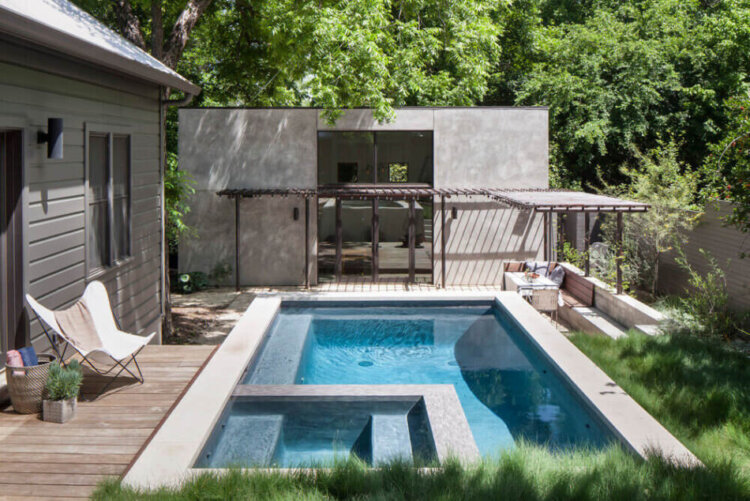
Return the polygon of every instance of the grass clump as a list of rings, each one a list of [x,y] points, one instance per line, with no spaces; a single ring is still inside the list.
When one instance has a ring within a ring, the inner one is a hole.
[[[196,477],[179,488],[144,491],[130,490],[113,481],[101,485],[93,497],[102,500],[161,499],[178,500],[241,499],[308,500],[426,500],[483,499],[524,500],[638,500],[747,499],[750,494],[748,482],[731,463],[716,463],[704,468],[679,468],[659,458],[644,461],[616,447],[601,452],[584,450],[552,453],[541,447],[521,443],[517,448],[502,454],[498,460],[487,460],[475,466],[463,466],[457,462],[450,462],[441,468],[428,471],[416,469],[407,463],[395,462],[375,470],[354,459],[314,473],[300,472],[289,474],[261,472],[251,474],[233,470],[223,476],[209,473]]]
[[[707,463],[718,463],[732,461],[746,478],[750,478],[750,385],[750,359],[724,343],[717,343],[715,339],[681,334],[672,334],[653,337],[631,332],[629,336],[614,340],[605,337],[575,334],[570,339],[631,396],[703,461]]]

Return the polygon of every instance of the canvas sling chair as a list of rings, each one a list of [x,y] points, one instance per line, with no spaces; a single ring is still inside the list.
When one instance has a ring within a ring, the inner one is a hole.
[[[45,334],[62,364],[66,360],[65,356],[69,347],[76,351],[84,361],[99,375],[107,375],[119,367],[119,370],[93,398],[97,398],[104,393],[115,380],[125,371],[142,384],[144,378],[136,359],[141,350],[149,343],[156,333],[144,337],[126,333],[120,330],[112,312],[107,291],[104,285],[98,281],[93,281],[88,284],[81,299],[67,309],[53,311],[39,304],[34,298],[27,294],[26,300],[38,318]],[[97,354],[103,354],[109,357],[114,363],[107,369],[100,368],[92,357]],[[132,362],[138,373],[138,377],[128,367]],[[60,344],[64,344],[64,350],[60,352]],[[59,337],[64,343],[56,342]]]

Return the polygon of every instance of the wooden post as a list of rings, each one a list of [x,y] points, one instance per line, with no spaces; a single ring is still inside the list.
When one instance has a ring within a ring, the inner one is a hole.
[[[616,294],[623,294],[622,273],[622,262],[624,258],[623,239],[623,225],[622,212],[617,212],[617,247],[616,270]]]
[[[444,195],[441,198],[441,262],[442,282],[442,286],[445,290],[447,284],[446,275],[446,255],[447,251],[446,246],[446,237],[447,239],[446,230],[445,203],[446,199]]]
[[[549,213],[544,211],[543,218],[543,257],[544,261],[548,261],[549,259]]]
[[[589,212],[584,212],[584,251],[586,259],[585,264],[585,276],[590,276],[590,251],[589,253],[590,245],[590,232],[589,228],[590,224]]]
[[[335,257],[335,279],[340,282],[342,277],[342,263],[343,241],[342,214],[342,199],[337,197],[335,200],[335,236],[336,240]]]
[[[558,213],[556,222],[557,226],[557,233],[558,237],[557,242],[557,251],[555,254],[556,261],[559,261],[564,247],[564,224],[563,213]]]
[[[309,201],[309,197],[305,194],[305,269],[305,288],[310,289],[309,264],[310,259],[309,244],[309,222],[310,214]]]
[[[236,194],[235,199],[235,272],[236,278],[235,282],[236,287],[236,291],[240,291],[240,204],[241,196]]]
[[[415,222],[415,201],[412,197],[409,201],[408,226],[408,250],[409,272],[409,282],[415,282],[415,269],[416,265],[415,260],[416,233]]]
[[[372,200],[372,281],[376,283],[379,279],[379,200],[377,197]]]

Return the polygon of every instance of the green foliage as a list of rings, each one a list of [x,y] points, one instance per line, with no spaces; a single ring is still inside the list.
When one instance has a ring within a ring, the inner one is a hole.
[[[466,467],[457,461],[450,461],[441,468],[426,472],[397,461],[374,470],[354,460],[312,473],[304,471],[281,473],[262,471],[250,473],[235,469],[224,475],[208,473],[192,477],[180,488],[165,488],[150,492],[137,491],[125,488],[117,481],[111,480],[102,484],[93,496],[95,500],[159,499],[172,500],[245,499],[302,500],[519,500],[530,501],[553,500],[625,500],[646,499],[655,500],[742,499],[750,495],[747,479],[729,462],[691,469],[678,467],[663,459],[640,460],[630,453],[617,448],[596,452],[583,450],[553,454],[542,448],[521,443],[512,451],[504,453],[500,459]]]
[[[56,401],[72,399],[77,397],[83,380],[83,376],[81,367],[78,361],[74,360],[63,367],[56,361],[50,364],[48,376],[46,384],[46,394],[45,398]]]
[[[619,171],[621,165],[638,163],[638,151],[650,151],[664,138],[675,137],[679,142],[678,159],[695,171],[708,155],[707,144],[718,137],[727,120],[727,111],[716,105],[731,96],[739,94],[747,86],[750,46],[750,5],[744,0],[705,2],[694,0],[640,0],[616,1],[527,0],[514,2],[505,15],[511,22],[501,36],[503,55],[485,104],[550,105],[551,181],[559,186],[575,186],[597,181],[594,169],[597,165],[608,183],[624,181]]]
[[[570,339],[621,387],[705,463],[709,465],[732,461],[742,473],[746,486],[750,481],[750,389],[747,384],[750,372],[747,356],[730,347],[727,343],[717,343],[712,339],[681,333],[652,336],[631,332],[628,336],[615,340],[602,336],[575,334]]]
[[[574,245],[567,241],[563,243],[562,248],[559,253],[561,261],[569,263],[581,269],[585,267],[587,256],[587,252],[578,250]]]
[[[722,138],[710,147],[712,154],[707,158],[704,170],[709,181],[707,192],[710,198],[731,201],[734,205],[733,211],[727,220],[741,231],[746,232],[750,231],[750,93],[727,100],[725,105],[729,118],[729,123],[725,130]]]
[[[664,253],[681,247],[686,241],[688,232],[694,224],[697,214],[687,212],[698,208],[694,204],[698,190],[698,173],[689,171],[678,159],[678,145],[673,141],[658,146],[647,154],[635,153],[639,164],[637,168],[622,167],[621,172],[626,182],[617,186],[604,184],[606,193],[650,204],[651,208],[647,213],[631,214],[623,218],[623,246],[624,258],[623,267],[625,280],[631,284],[655,294],[658,286],[659,260]],[[615,219],[612,215],[604,225],[605,236],[612,252],[616,252],[617,244]]]
[[[179,274],[176,280],[171,281],[174,291],[183,294],[189,294],[194,292],[198,292],[207,288],[209,283],[209,280],[205,273],[201,272],[192,272],[188,273]]]
[[[262,0],[256,2],[238,1],[205,20],[198,28],[180,69],[205,88],[200,102],[207,104],[280,105],[305,105],[323,107],[329,120],[335,119],[343,108],[362,106],[372,107],[380,121],[392,117],[394,105],[471,105],[482,99],[487,90],[490,76],[500,54],[497,37],[501,30],[493,18],[499,3],[486,0],[469,0],[462,2],[407,0],[396,2],[388,0]]]
[[[708,266],[707,272],[703,274],[696,270],[688,261],[684,253],[680,252],[675,261],[688,273],[688,287],[680,300],[684,310],[697,322],[698,328],[693,332],[713,336],[718,336],[729,339],[735,336],[742,328],[743,319],[729,308],[727,287],[725,273],[715,258],[705,250],[699,249]]]
[[[185,223],[184,218],[190,210],[189,203],[189,196],[195,193],[194,182],[187,173],[178,169],[176,153],[168,152],[164,179],[167,241],[172,251],[176,251],[177,245],[180,237],[194,235],[194,230]]]

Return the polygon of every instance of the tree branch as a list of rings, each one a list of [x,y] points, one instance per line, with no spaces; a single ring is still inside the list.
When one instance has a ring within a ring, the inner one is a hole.
[[[137,17],[133,12],[129,0],[115,0],[113,9],[115,14],[120,33],[127,39],[141,49],[146,50],[146,45],[140,23]]]
[[[178,18],[173,27],[168,41],[165,47],[163,61],[168,66],[174,69],[178,62],[187,43],[190,34],[199,19],[212,0],[189,0],[187,5]]]

